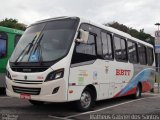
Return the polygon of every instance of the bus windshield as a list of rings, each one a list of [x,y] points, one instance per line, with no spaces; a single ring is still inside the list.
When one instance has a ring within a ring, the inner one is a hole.
[[[67,54],[67,52],[68,52],[77,28],[78,24],[78,23],[77,19],[65,18],[67,19],[56,20],[40,23],[33,25],[30,26],[25,32],[18,43],[10,59],[10,62],[48,62],[53,61],[59,59]]]

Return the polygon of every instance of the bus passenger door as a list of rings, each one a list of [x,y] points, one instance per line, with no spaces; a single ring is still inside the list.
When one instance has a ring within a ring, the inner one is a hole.
[[[108,86],[108,98],[112,98],[114,96],[115,90],[115,80],[114,82],[115,76],[113,76],[114,71],[112,63],[113,65],[113,62],[111,61],[106,60],[105,63],[105,74],[106,80],[108,84],[109,88]]]
[[[105,98],[110,98],[114,96],[114,91],[115,87],[114,76],[112,75],[114,71],[113,70],[113,65],[114,67],[113,60],[113,56],[112,41],[112,35],[109,33],[105,31],[101,31],[101,35],[102,43],[103,52],[104,64],[106,64],[102,67],[104,67],[104,75],[105,79],[103,79],[101,83],[103,83],[103,85],[100,85],[100,89],[102,86],[106,86],[105,87],[103,91],[101,89],[100,92],[102,91],[102,94],[105,89],[106,91],[105,95],[106,94]]]

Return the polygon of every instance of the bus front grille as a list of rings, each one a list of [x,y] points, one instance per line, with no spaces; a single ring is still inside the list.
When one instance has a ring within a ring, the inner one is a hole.
[[[41,88],[29,88],[23,87],[11,86],[13,87],[13,91],[16,93],[25,94],[35,95],[39,95],[41,90]]]
[[[43,82],[44,81],[36,80],[15,80],[14,78],[13,82],[21,84],[42,84]]]
[[[11,67],[12,70],[16,72],[29,73],[42,72],[48,69],[48,67],[33,67],[35,68],[29,67]]]

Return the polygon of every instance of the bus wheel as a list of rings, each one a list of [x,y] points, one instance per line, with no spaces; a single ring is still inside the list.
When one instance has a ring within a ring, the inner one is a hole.
[[[45,103],[41,101],[29,100],[29,102],[33,105],[37,105],[35,106],[42,105]]]
[[[154,89],[153,87],[150,91],[150,92],[154,93]]]
[[[93,106],[95,101],[94,100],[93,94],[90,93],[92,93],[90,89],[86,88],[82,93],[79,101],[76,101],[76,106],[78,111],[82,112],[89,111]]]
[[[140,85],[139,83],[136,89],[136,93],[134,94],[134,98],[137,99],[141,97],[142,90]]]
[[[0,88],[0,95],[5,95],[6,93],[6,89],[4,88]]]

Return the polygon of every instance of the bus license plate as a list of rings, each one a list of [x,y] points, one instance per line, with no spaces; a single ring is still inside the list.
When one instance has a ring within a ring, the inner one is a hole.
[[[20,94],[20,98],[23,99],[31,99],[31,95],[29,94]]]

